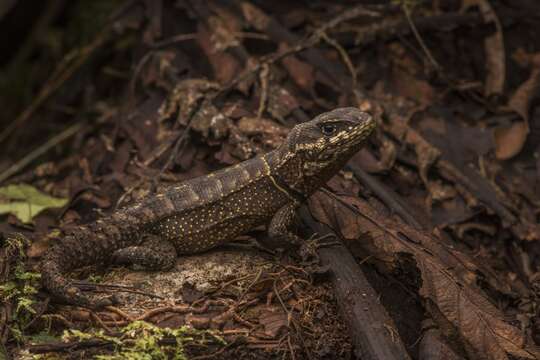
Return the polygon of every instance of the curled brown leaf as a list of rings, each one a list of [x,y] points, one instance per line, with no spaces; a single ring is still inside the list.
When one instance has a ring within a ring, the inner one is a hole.
[[[363,238],[360,243],[372,256],[390,266],[398,266],[398,255],[406,254],[412,256],[420,273],[422,283],[419,292],[422,297],[433,302],[444,316],[457,330],[463,342],[470,344],[474,350],[474,358],[497,359],[508,359],[507,354],[525,358],[534,359],[536,354],[526,346],[526,335],[517,328],[505,321],[504,314],[491,303],[476,284],[478,276],[479,269],[470,258],[440,241],[435,235],[416,230],[408,225],[378,214],[368,203],[354,197],[338,197],[332,198],[322,193],[317,193],[310,199],[309,206],[315,218],[337,230],[347,239]]]
[[[462,11],[466,11],[469,7],[477,6],[480,10],[481,15],[486,23],[494,23],[496,30],[492,35],[486,37],[484,41],[484,48],[486,55],[486,67],[487,73],[485,81],[485,95],[488,96],[496,94],[503,94],[506,74],[506,63],[504,39],[501,24],[496,13],[488,0],[463,0],[462,5]]]
[[[537,96],[537,91],[540,85],[540,54],[527,54],[522,50],[518,50],[514,56],[517,62],[525,66],[531,66],[532,68],[529,78],[515,90],[507,105],[520,116],[521,120],[513,123],[509,126],[496,128],[494,133],[496,148],[496,158],[503,160],[509,159],[518,154],[523,147],[529,133],[529,117],[530,105],[533,98]]]

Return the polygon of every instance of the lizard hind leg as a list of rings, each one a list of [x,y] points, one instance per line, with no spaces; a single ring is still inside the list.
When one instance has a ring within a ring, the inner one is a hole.
[[[124,265],[135,265],[147,270],[167,270],[172,268],[175,263],[177,255],[176,250],[173,244],[157,235],[151,234],[144,234],[142,244],[135,246],[131,246],[117,250],[113,253],[112,258],[113,263]]]

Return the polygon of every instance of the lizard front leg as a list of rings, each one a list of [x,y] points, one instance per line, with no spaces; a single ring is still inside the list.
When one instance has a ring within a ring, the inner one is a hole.
[[[145,269],[152,270],[167,270],[173,267],[175,263],[177,255],[174,245],[170,242],[157,235],[151,234],[144,234],[142,243],[139,245],[126,247],[113,252],[112,261],[117,264],[128,265],[137,265]]]
[[[296,235],[292,230],[297,222],[297,218],[296,211],[299,206],[295,201],[294,203],[290,203],[284,206],[277,211],[271,220],[268,229],[268,234],[270,238],[278,243],[282,243],[285,242],[291,245],[298,246],[304,242],[303,239]]]
[[[271,239],[275,242],[286,242],[291,245],[299,247],[298,252],[305,262],[308,258],[314,258],[316,263],[319,263],[319,258],[315,248],[321,246],[317,242],[333,235],[325,235],[318,237],[314,235],[307,240],[305,240],[292,232],[294,225],[298,223],[298,217],[296,212],[300,204],[298,203],[291,203],[281,208],[274,216],[271,221],[268,229],[268,233]]]

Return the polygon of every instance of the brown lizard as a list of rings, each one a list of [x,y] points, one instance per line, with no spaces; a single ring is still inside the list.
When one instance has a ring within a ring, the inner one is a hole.
[[[66,302],[87,307],[100,307],[108,304],[111,300],[104,299],[93,302],[76,287],[66,275],[68,271],[82,266],[108,261],[123,264],[136,264],[149,269],[167,269],[174,265],[176,256],[204,251],[230,240],[260,225],[267,224],[270,238],[277,238],[299,244],[300,238],[289,230],[295,219],[295,211],[303,201],[341,169],[353,154],[357,152],[377,124],[372,116],[355,108],[339,108],[316,117],[312,120],[295,126],[281,146],[270,152],[224,169],[168,187],[165,191],[145,198],[133,205],[116,211],[108,217],[80,227],[66,235],[61,242],[51,247],[45,255],[41,265],[42,283],[52,295]]]

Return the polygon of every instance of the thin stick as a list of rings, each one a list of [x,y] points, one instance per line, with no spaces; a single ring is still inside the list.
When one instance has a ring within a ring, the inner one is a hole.
[[[327,31],[334,28],[343,22],[364,15],[364,16],[377,17],[381,16],[381,13],[373,10],[368,9],[363,6],[357,6],[350,10],[341,14],[327,22],[317,29],[309,36],[298,41],[292,46],[282,52],[272,54],[263,58],[252,68],[247,69],[223,87],[211,97],[211,101],[221,97],[233,88],[239,83],[256,74],[263,69],[263,67],[271,65],[288,56],[312,47],[319,43],[322,38]]]
[[[60,64],[57,69],[49,79],[32,103],[10,124],[0,133],[0,143],[7,139],[13,132],[18,127],[25,123],[34,113],[66,80],[70,78],[77,69],[83,65],[93,52],[105,42],[109,34],[109,29],[105,28],[90,44],[79,50],[72,52],[64,57],[64,59]]]
[[[411,17],[410,10],[408,6],[403,6],[403,10],[405,14],[407,20],[411,28],[413,34],[420,45],[425,54],[436,70],[440,72],[442,68],[438,62],[434,58],[431,52],[425,43]]]
[[[354,91],[357,87],[357,73],[355,68],[351,60],[346,51],[338,42],[331,38],[325,33],[322,33],[321,36],[323,40],[336,49],[340,55],[344,63],[348,69],[351,74],[352,80],[352,89],[354,94],[357,95]]]
[[[8,178],[17,173],[23,169],[29,164],[42,155],[60,143],[69,138],[75,134],[80,131],[83,126],[83,123],[77,123],[66,129],[59,134],[55,136],[31,152],[9,168],[7,170],[0,174],[0,183],[4,182]]]

